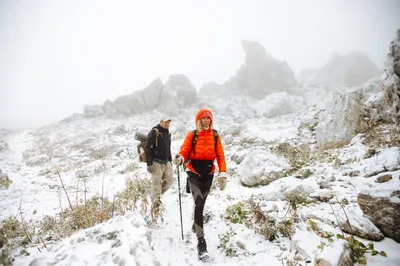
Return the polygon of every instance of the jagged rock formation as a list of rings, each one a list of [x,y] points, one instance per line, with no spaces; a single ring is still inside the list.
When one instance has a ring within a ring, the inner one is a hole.
[[[142,90],[133,93],[129,95],[118,97],[114,102],[107,100],[101,105],[90,105],[84,106],[84,116],[92,116],[105,115],[109,117],[117,117],[128,116],[133,114],[137,114],[146,111],[148,111],[154,108],[159,104],[160,100],[160,94],[162,87],[162,83],[160,77],[151,82],[148,86]]]
[[[390,50],[387,57],[386,68],[385,73],[383,77],[382,84],[382,88],[384,91],[386,100],[391,109],[391,115],[394,122],[398,125],[400,125],[400,28],[397,32],[396,38],[391,42],[390,46]]]
[[[362,86],[355,88],[347,88],[329,89],[319,88],[325,92],[324,100],[320,102],[324,109],[317,114],[315,131],[317,144],[321,148],[335,147],[346,144],[358,133],[364,133],[378,121],[390,122],[390,112],[387,104],[380,95],[380,78],[376,77],[368,81]]]
[[[321,85],[325,85],[329,87],[349,87],[360,86],[368,80],[381,74],[381,70],[363,53],[358,51],[354,51],[346,55],[333,54],[329,61],[321,68],[317,70],[306,70],[301,73],[301,77],[299,79],[303,85],[312,86]]]
[[[252,41],[242,41],[242,46],[245,53],[245,64],[241,66],[236,75],[231,78],[223,84],[219,85],[215,83],[209,83],[204,85],[199,92],[200,95],[206,95],[210,94],[223,97],[234,94],[244,94],[256,98],[263,98],[272,93],[286,91],[297,84],[293,71],[287,62],[278,60],[272,57],[259,42]]]
[[[180,74],[176,74],[170,76],[164,86],[160,78],[155,79],[154,81],[145,88],[132,94],[119,97],[114,101],[106,100],[103,105],[98,105],[84,106],[84,116],[92,116],[105,115],[108,117],[120,117],[127,116],[144,112],[157,108],[161,111],[167,114],[173,114],[181,108],[186,106],[196,101],[197,93],[195,88],[186,76]]]
[[[249,95],[253,97],[261,98],[271,93],[283,91],[293,86],[297,83],[295,79],[293,71],[286,61],[280,61],[274,58],[268,53],[262,45],[257,42],[251,41],[242,41],[242,45],[245,53],[245,75],[248,86],[247,90]]]
[[[176,114],[180,108],[190,105],[197,101],[197,92],[195,87],[191,83],[190,79],[184,75],[180,74],[176,74],[170,76],[168,80],[163,87],[163,89],[161,92],[161,100],[158,109],[163,112],[167,114]]]

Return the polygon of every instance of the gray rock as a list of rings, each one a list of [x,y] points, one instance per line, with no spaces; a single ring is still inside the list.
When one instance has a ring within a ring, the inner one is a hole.
[[[280,92],[288,89],[296,84],[294,73],[290,66],[284,61],[280,61],[274,58],[268,53],[262,45],[257,42],[251,41],[242,41],[242,46],[245,53],[245,71],[246,82],[248,86],[248,94],[253,97],[258,98],[262,98],[271,93],[276,92]]]
[[[350,222],[349,223],[343,222],[341,222],[340,226],[343,231],[349,234],[361,237],[361,238],[374,241],[379,241],[381,240],[385,237],[382,233],[368,218],[364,217],[357,216],[353,216],[349,218]]]
[[[362,88],[358,88],[356,89],[352,89],[337,91],[334,92],[332,100],[324,111],[319,114],[319,121],[315,131],[317,143],[320,148],[328,148],[332,147],[335,148],[341,146],[350,142],[350,141],[356,134],[365,132],[367,128],[367,122],[363,119],[367,113],[364,110],[362,95],[363,96]]]
[[[393,239],[400,244],[400,192],[393,191],[392,197],[381,197],[373,195],[365,194],[360,193],[357,198],[358,204],[365,215],[367,215],[375,226],[378,227],[385,236]]]

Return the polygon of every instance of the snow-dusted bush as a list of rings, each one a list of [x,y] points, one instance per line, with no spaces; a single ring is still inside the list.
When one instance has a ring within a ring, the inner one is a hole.
[[[0,169],[0,188],[3,188],[8,189],[9,186],[12,182],[9,178],[7,174],[1,172],[3,171]]]

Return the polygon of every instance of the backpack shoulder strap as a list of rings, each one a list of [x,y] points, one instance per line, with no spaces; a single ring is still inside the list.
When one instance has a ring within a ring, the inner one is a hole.
[[[197,128],[196,130],[193,130],[192,143],[191,149],[189,153],[189,158],[190,156],[190,155],[192,152],[193,150],[195,156],[195,149],[194,149],[197,142],[198,136]]]
[[[215,152],[217,148],[218,136],[219,138],[218,131],[214,129],[213,129],[212,128],[214,137],[215,150]]]
[[[156,132],[155,141],[155,146],[158,147],[158,137],[160,134],[159,129],[155,127],[152,129]]]

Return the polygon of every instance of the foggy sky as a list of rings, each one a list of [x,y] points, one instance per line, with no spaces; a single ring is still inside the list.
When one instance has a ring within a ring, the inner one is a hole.
[[[113,100],[119,96],[129,94],[146,86],[158,76],[165,82],[169,75],[177,73],[186,74],[198,90],[204,83],[213,81],[222,83],[235,74],[245,60],[240,40],[258,40],[275,58],[287,61],[297,76],[304,68],[318,68],[325,64],[334,52],[344,54],[357,49],[367,54],[382,69],[389,45],[400,25],[400,1],[395,0],[375,1],[348,0],[270,1],[209,0],[193,1],[186,0],[134,1],[98,1],[70,0],[66,1],[42,0],[32,1],[0,0],[0,128],[32,127],[55,122],[76,112],[81,113],[85,104],[101,104],[107,99]]]

